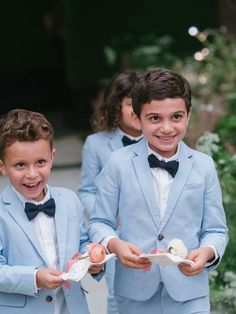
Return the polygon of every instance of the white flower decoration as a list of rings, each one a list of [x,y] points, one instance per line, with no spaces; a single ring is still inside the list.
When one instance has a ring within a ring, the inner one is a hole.
[[[187,258],[188,254],[188,253],[187,249],[182,241],[183,240],[178,239],[174,239],[170,241],[168,245],[168,250],[171,254],[176,255],[184,259]]]

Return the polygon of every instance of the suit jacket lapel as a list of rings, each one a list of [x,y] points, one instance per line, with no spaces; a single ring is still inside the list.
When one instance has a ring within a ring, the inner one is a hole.
[[[147,158],[148,154],[147,153],[147,145],[145,139],[141,139],[140,142],[134,145],[134,151],[135,157],[134,155],[133,162],[134,166],[140,186],[149,209],[152,217],[158,229],[160,226],[160,209],[159,209],[154,190],[153,183],[153,179]]]
[[[30,242],[31,242],[35,249],[47,265],[47,261],[37,237],[32,224],[29,221],[24,211],[24,209],[21,202],[10,186],[8,186],[3,190],[2,195],[3,201],[5,204],[5,206],[13,220],[20,226],[22,230],[27,236]]]
[[[68,222],[68,217],[67,210],[64,205],[64,203],[62,199],[60,194],[59,195],[54,193],[50,190],[51,195],[54,199],[56,204],[55,219],[55,223],[57,238],[59,261],[61,270],[63,270],[64,265],[65,261],[66,251],[66,242]]]
[[[169,196],[166,209],[165,214],[162,220],[161,227],[161,228],[160,232],[164,227],[168,220],[175,207],[178,200],[181,194],[186,182],[193,165],[192,154],[191,150],[182,142],[181,143],[178,159],[179,161],[179,168],[177,173],[173,181],[173,182]]]

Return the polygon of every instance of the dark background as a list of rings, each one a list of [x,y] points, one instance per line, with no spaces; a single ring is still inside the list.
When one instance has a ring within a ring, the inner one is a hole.
[[[201,30],[208,28],[216,28],[223,24],[228,23],[228,27],[235,33],[234,15],[235,11],[235,1],[229,0],[180,0],[176,1],[170,0],[163,1],[153,0],[142,1],[138,0],[105,1],[105,0],[91,2],[75,0],[42,0],[38,1],[26,0],[9,0],[1,3],[0,19],[1,23],[0,34],[1,45],[0,54],[0,115],[11,109],[19,107],[42,112],[50,119],[58,129],[70,130],[85,129],[89,127],[89,118],[94,100],[101,86],[101,79],[110,77],[116,71],[123,70],[121,65],[111,69],[105,60],[104,47],[116,39],[118,47],[124,51],[133,47],[140,36],[153,31],[158,36],[169,35],[174,38],[173,52],[180,56],[184,56],[196,50],[196,41],[188,35],[188,27],[195,25]]]

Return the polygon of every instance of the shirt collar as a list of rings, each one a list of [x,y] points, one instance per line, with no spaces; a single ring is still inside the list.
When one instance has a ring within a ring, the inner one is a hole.
[[[45,190],[47,191],[44,197],[41,201],[38,202],[32,199],[28,199],[26,198],[15,189],[13,185],[12,187],[13,191],[14,191],[20,200],[21,200],[22,204],[25,204],[26,202],[30,202],[35,204],[36,205],[45,203],[50,197],[50,193],[49,190],[48,185],[46,185]]]
[[[167,162],[167,161],[178,160],[179,151],[180,147],[180,143],[178,143],[177,151],[174,155],[169,158],[166,158],[160,155],[153,150],[149,147],[148,143],[147,142],[148,154],[148,155],[153,154],[158,158],[158,159],[163,160]]]
[[[142,133],[140,136],[136,137],[134,137],[124,132],[118,127],[117,130],[118,132],[121,136],[122,137],[125,135],[126,136],[132,140],[134,140],[139,141],[142,137],[143,139],[143,137]]]

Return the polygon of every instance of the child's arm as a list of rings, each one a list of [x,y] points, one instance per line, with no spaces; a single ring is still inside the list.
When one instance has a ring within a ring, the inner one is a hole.
[[[207,247],[203,248],[199,248],[192,251],[190,253],[188,257],[188,259],[195,261],[193,266],[189,266],[189,265],[183,263],[178,266],[180,270],[184,275],[189,276],[193,276],[198,274],[203,271],[207,263],[214,259],[215,255],[214,250],[210,247]]]
[[[120,261],[124,266],[132,268],[143,269],[150,265],[150,262],[146,259],[140,258],[139,255],[143,253],[137,246],[131,243],[122,240],[118,238],[112,238],[108,243],[108,248],[109,252],[114,253],[116,254]]]
[[[219,263],[225,251],[226,246],[228,242],[228,229],[226,223],[226,217],[223,206],[222,199],[222,193],[217,173],[214,162],[212,158],[208,156],[209,160],[205,162],[204,161],[201,163],[201,167],[204,162],[204,171],[206,175],[203,202],[203,214],[201,228],[199,234],[200,246],[201,248],[214,247],[219,257],[216,262],[215,261],[210,269],[214,269]]]
[[[85,213],[88,218],[91,216],[92,210],[94,207],[95,197],[96,193],[95,180],[98,174],[100,173],[101,169],[94,145],[93,141],[93,137],[88,136],[86,140],[83,147],[82,154],[82,162],[80,178],[80,184],[77,193],[84,207]]]
[[[196,263],[192,266],[181,264],[179,266],[180,271],[187,276],[191,276],[196,275],[203,271],[204,268],[208,267],[208,271],[214,269],[219,263],[224,253],[228,240],[228,230],[227,230],[225,214],[222,202],[222,195],[219,180],[213,159],[208,156],[206,160],[201,162],[201,168],[204,164],[204,174],[206,177],[203,202],[203,209],[204,207],[201,229],[199,234],[200,246],[199,248],[194,250],[187,257]]]

